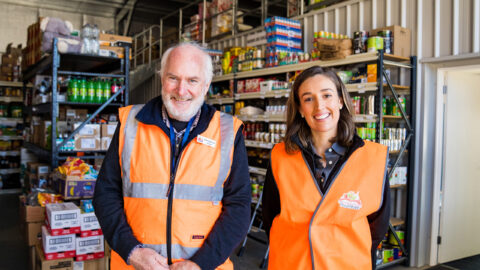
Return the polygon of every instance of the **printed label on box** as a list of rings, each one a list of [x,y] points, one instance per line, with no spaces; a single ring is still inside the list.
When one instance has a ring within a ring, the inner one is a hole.
[[[81,148],[83,149],[85,149],[83,148],[88,149],[86,148],[91,149],[96,147],[96,141],[93,137],[92,139],[88,138],[82,138],[81,141]]]
[[[108,135],[112,135],[113,136],[115,132],[117,126],[115,125],[108,125],[107,128],[107,133]]]

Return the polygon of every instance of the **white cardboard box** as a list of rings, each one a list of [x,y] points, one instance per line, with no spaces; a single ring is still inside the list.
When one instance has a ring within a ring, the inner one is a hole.
[[[104,236],[102,235],[97,235],[99,236],[81,237],[76,238],[76,255],[80,255],[84,254],[95,253],[103,252],[104,250]]]
[[[50,204],[46,204],[46,213],[49,223],[50,229],[60,229],[65,228],[80,227],[80,209],[76,205],[71,202],[65,202],[67,203]]]
[[[89,136],[96,137],[100,138],[100,125],[98,124],[87,124],[75,135],[75,139],[76,138],[80,136]],[[75,123],[74,125],[74,129],[76,129],[82,124],[80,123]]]
[[[81,227],[81,231],[95,230],[100,229],[100,226],[97,218],[94,212],[90,212],[92,213],[81,213],[81,221],[80,223]]]
[[[64,235],[54,236],[50,235],[46,227],[47,226],[42,226],[42,239],[44,251],[46,253],[53,253],[69,251],[75,250],[76,246],[76,238],[75,234]]]

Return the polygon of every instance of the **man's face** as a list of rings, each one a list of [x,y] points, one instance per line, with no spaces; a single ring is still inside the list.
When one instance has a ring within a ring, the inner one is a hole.
[[[171,118],[181,121],[189,121],[198,111],[203,104],[205,95],[208,88],[205,77],[203,57],[202,52],[198,49],[192,46],[185,46],[174,49],[169,56],[162,79],[162,99],[168,113]]]

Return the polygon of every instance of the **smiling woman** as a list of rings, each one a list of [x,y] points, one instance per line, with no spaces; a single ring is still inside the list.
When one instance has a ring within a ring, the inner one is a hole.
[[[335,72],[316,66],[303,71],[297,78],[288,101],[287,130],[284,142],[274,146],[271,155],[270,166],[267,170],[262,201],[264,224],[269,237],[270,250],[269,257],[269,269],[354,269],[363,270],[375,268],[374,254],[388,227],[389,207],[389,186],[386,180],[387,148],[379,144],[362,140],[355,133],[355,127],[352,116],[352,104],[345,87]]]
[[[287,152],[291,153],[299,148],[291,138],[296,135],[305,148],[312,139],[312,132],[323,132],[322,130],[328,129],[331,142],[337,142],[343,146],[350,146],[355,132],[355,126],[352,115],[353,111],[350,97],[344,85],[334,71],[324,69],[318,66],[314,66],[302,72],[297,78],[293,86],[293,93],[290,97],[287,103],[288,107],[287,116],[287,131],[284,139]]]

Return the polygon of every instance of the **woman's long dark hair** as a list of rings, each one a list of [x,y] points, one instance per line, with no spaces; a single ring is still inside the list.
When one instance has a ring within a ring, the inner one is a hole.
[[[302,118],[299,112],[300,105],[299,92],[300,87],[307,79],[317,75],[322,75],[330,79],[336,87],[338,96],[342,99],[344,105],[340,111],[340,115],[337,128],[337,136],[331,139],[331,143],[336,142],[345,147],[351,146],[355,132],[355,124],[353,120],[353,105],[345,86],[335,72],[329,69],[325,69],[318,66],[314,66],[303,71],[295,80],[292,91],[287,102],[287,128],[284,140],[287,153],[293,153],[298,150],[298,146],[293,140],[293,136],[297,135],[301,143],[305,147],[307,147],[312,138],[311,130],[304,118]]]

